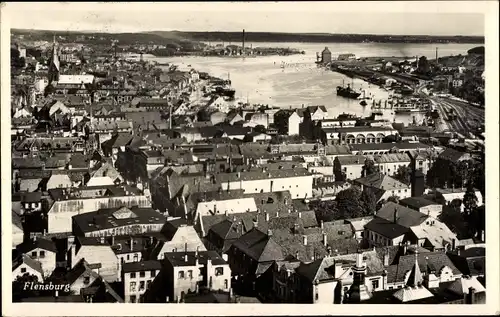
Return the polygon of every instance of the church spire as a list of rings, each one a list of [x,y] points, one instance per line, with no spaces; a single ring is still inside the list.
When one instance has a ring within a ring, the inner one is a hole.
[[[406,284],[407,286],[411,286],[413,287],[421,285],[423,280],[422,274],[419,266],[418,259],[418,250],[415,250],[415,263],[413,267],[407,282]]]
[[[58,49],[56,41],[56,37],[54,33],[53,38],[53,44],[51,60],[49,67],[48,77],[49,81],[49,84],[55,81],[56,83],[59,79],[60,68],[60,64],[58,56]]]

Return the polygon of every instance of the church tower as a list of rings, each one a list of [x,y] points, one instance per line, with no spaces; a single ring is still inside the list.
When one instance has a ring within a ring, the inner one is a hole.
[[[57,82],[59,79],[60,68],[60,64],[58,54],[58,49],[56,41],[54,35],[53,43],[52,54],[48,72],[48,80],[50,85],[53,82]]]

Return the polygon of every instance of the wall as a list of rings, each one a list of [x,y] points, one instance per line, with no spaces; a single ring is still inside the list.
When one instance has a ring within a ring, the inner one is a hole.
[[[110,282],[114,282],[118,280],[118,275],[119,263],[117,257],[109,245],[95,246],[85,245],[80,248],[72,261],[71,266],[75,266],[83,257],[90,264],[101,263],[101,268],[99,269],[99,273],[106,281]]]
[[[12,272],[12,281],[14,281],[18,278],[17,277],[23,276],[24,274],[28,274],[36,276],[38,278],[38,282],[43,282],[43,277],[41,273],[35,270],[26,264],[24,263],[22,264],[14,270]],[[21,272],[22,269],[26,269],[26,272]]]
[[[135,256],[137,256],[137,261],[142,261],[142,253],[140,252],[129,252],[131,253],[117,254],[116,255],[118,262],[118,281],[122,281],[122,261],[126,263],[130,263],[135,261]]]
[[[317,292],[313,295],[314,304],[333,304],[335,299],[335,289],[337,285],[338,281],[330,281],[332,282],[322,283],[318,284],[313,287],[313,292]],[[316,299],[315,294],[319,295]]]
[[[80,295],[81,288],[85,288],[90,286],[97,279],[92,274],[88,273],[85,272],[73,282],[70,287],[71,291],[74,295]],[[83,283],[85,282],[85,276],[89,276],[89,283],[87,284]]]
[[[229,214],[237,213],[241,213],[249,211],[252,212],[257,210],[257,207],[253,198],[240,198],[236,199],[226,200],[221,200],[206,202],[199,202],[197,206],[197,215],[202,216],[212,215],[211,214],[216,211],[217,214],[223,214],[226,212]]]
[[[85,199],[75,200],[55,201],[48,213],[48,233],[56,233],[71,232],[72,228],[72,217],[81,213],[84,213],[96,211],[102,208],[107,208],[118,207],[122,205],[129,207],[136,205],[140,207],[150,207],[150,201],[144,196],[119,196],[115,197],[104,197]]]
[[[312,197],[312,186],[313,178],[311,174],[306,176],[301,176],[285,178],[265,179],[242,181],[234,181],[229,183],[225,182],[221,184],[222,190],[228,190],[229,187],[231,190],[238,189],[243,189],[247,195],[249,193],[272,192],[289,190],[292,198],[295,199],[308,197]],[[272,191],[271,188],[271,181],[272,185]]]
[[[384,174],[385,175],[392,176],[396,174],[398,170],[398,168],[402,166],[406,166],[406,167],[410,166],[410,162],[406,162],[400,162],[380,163],[375,163],[376,165],[380,167],[380,172]]]
[[[288,118],[288,135],[298,135],[300,132],[300,117],[295,113]]]
[[[436,219],[438,219],[439,216],[442,211],[443,207],[444,206],[436,204],[434,205],[430,205],[420,208],[420,212]]]
[[[130,235],[149,232],[160,232],[165,223],[153,224],[149,223],[143,224],[138,224],[134,224],[117,227],[110,229],[100,230],[88,232],[84,232],[86,237],[102,237],[109,236],[126,235]]]
[[[164,259],[164,252],[172,252],[175,248],[178,252],[185,251],[187,242],[187,251],[190,252],[196,251],[198,248],[198,251],[207,251],[203,243],[199,237],[197,233],[192,226],[188,226],[184,227],[180,227],[175,234],[171,241],[165,242],[158,256],[158,260]]]
[[[196,291],[196,287],[197,283],[203,279],[203,277],[200,272],[200,268],[204,266],[200,265],[196,266],[191,266],[173,267],[173,276],[170,276],[170,278],[173,282],[173,300],[181,299],[182,292],[186,293]],[[184,278],[179,278],[179,272],[184,272]],[[192,271],[192,278],[188,277],[188,271]]]
[[[148,281],[152,282],[159,273],[159,270],[154,270],[155,274],[153,276],[150,271],[144,271],[144,277],[140,277],[140,272],[135,272],[135,278],[132,278],[130,272],[125,274],[123,279],[124,281],[124,299],[125,303],[131,303],[131,296],[136,295],[136,302],[140,302],[140,297],[145,293],[148,287]],[[131,289],[131,283],[135,281],[135,291]],[[140,291],[140,286],[141,282],[144,282],[144,288]]]
[[[222,290],[228,292],[231,287],[231,272],[230,268],[228,264],[222,265],[215,265],[207,264],[207,272],[208,280],[212,279],[212,285],[211,289],[216,291],[218,290]],[[217,276],[216,273],[216,269],[218,268],[222,268],[223,272],[222,274]],[[225,281],[227,281],[227,287],[225,287]]]
[[[22,243],[24,239],[24,233],[22,229],[13,224],[12,227],[12,248],[16,248],[16,246]]]
[[[42,265],[43,272],[45,277],[47,277],[51,275],[51,274],[54,270],[56,266],[56,254],[57,253],[46,250],[38,248],[33,250],[26,255],[30,256],[33,259],[40,262]],[[40,257],[40,251],[46,252],[45,253],[44,257]],[[36,255],[33,254],[33,252],[36,252]]]

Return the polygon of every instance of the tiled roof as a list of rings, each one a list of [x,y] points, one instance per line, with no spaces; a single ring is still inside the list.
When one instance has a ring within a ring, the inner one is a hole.
[[[354,180],[354,182],[362,185],[380,189],[387,191],[405,189],[409,189],[409,186],[389,176],[379,173],[376,173],[360,178]]]
[[[26,241],[17,246],[17,249],[22,253],[28,253],[35,249],[39,248],[48,251],[53,252],[57,252],[57,250],[54,242],[53,241],[42,238],[38,238],[35,240],[31,239],[31,240]]]
[[[390,222],[394,222],[394,215],[397,210],[397,217],[396,222],[400,225],[407,228],[420,225],[430,217],[419,212],[400,205],[393,202],[388,202],[380,209],[379,209],[376,215],[378,218],[382,218]]]
[[[337,159],[341,165],[364,165],[364,163],[367,157],[362,155],[348,155],[344,156],[340,156],[336,157],[336,161]]]
[[[399,202],[401,205],[409,207],[416,210],[430,205],[436,205],[436,203],[423,197],[410,197],[402,199]]]
[[[409,230],[408,228],[400,225],[391,221],[381,218],[376,217],[366,224],[365,228],[369,230],[377,233],[387,238],[392,239],[399,237],[407,233]]]
[[[477,293],[483,292],[487,292],[484,286],[480,283],[476,277],[472,277],[468,276],[469,277],[463,277],[454,281],[448,288],[451,291],[459,295],[468,294],[469,292],[469,288],[474,288]]]
[[[14,270],[24,263],[36,271],[43,275],[43,273],[42,264],[25,254],[21,254],[18,258],[13,261],[12,270]]]
[[[454,162],[456,162],[460,160],[465,157],[468,153],[457,151],[451,148],[447,148],[442,152],[440,153],[438,157],[441,159],[448,160]]]
[[[248,232],[239,238],[232,246],[240,250],[258,262],[267,262],[279,260],[284,260],[284,254],[282,248],[279,244],[274,241],[274,239],[261,231],[257,229],[253,229]]]
[[[306,264],[303,263],[298,267],[296,269],[297,274],[304,277],[309,281],[313,283],[316,281],[319,282],[326,280],[334,279],[334,271],[328,269],[335,266],[335,262],[334,258],[330,257],[326,257]]]

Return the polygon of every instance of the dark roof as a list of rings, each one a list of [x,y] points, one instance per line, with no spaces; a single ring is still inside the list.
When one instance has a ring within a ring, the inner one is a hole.
[[[390,239],[395,239],[393,238],[399,237],[407,233],[409,229],[393,222],[389,221],[385,219],[376,217],[366,224],[365,228],[369,230],[377,233],[381,235]]]
[[[414,226],[417,226],[424,222],[429,216],[409,208],[400,205],[393,202],[387,202],[382,208],[377,211],[376,217],[385,219],[390,222],[394,222],[394,215],[397,210],[397,218],[396,223],[407,228]]]
[[[129,207],[121,207],[119,208],[115,208],[101,209],[97,211],[85,213],[73,216],[74,223],[84,232],[88,232],[119,227],[128,225],[132,223],[137,224],[161,224],[165,223],[166,219],[164,215],[150,208]]]
[[[167,240],[168,241],[172,240],[179,227],[186,226],[187,226],[187,221],[184,219],[180,218],[178,219],[170,220],[166,222],[161,231]]]
[[[41,274],[43,275],[43,271],[41,263],[33,259],[29,256],[25,254],[21,254],[20,256],[13,260],[12,269],[13,270],[17,269],[18,267],[24,263]]]
[[[468,153],[457,151],[451,148],[447,148],[442,152],[440,153],[438,157],[441,159],[448,160],[454,162],[456,162],[460,160],[466,155],[468,154]]]
[[[21,195],[21,202],[24,203],[31,203],[40,202],[42,197],[42,193],[40,192],[26,192]]]
[[[267,262],[279,260],[283,260],[284,258],[282,247],[266,234],[261,231],[257,229],[253,229],[248,232],[239,238],[233,245],[233,246],[252,258],[258,262]]]
[[[198,252],[167,252],[164,254],[165,260],[169,262],[172,266],[176,267],[181,266],[194,266],[197,259],[199,264],[206,264],[208,260],[211,260],[213,265],[221,265],[228,264],[225,260],[220,257],[218,253],[214,251],[202,251]]]
[[[151,260],[147,261],[133,262],[123,263],[122,265],[122,269],[124,273],[136,272],[145,271],[157,270],[161,270],[161,262],[156,260]]]
[[[57,252],[57,250],[54,242],[53,241],[42,238],[37,238],[34,240],[32,239],[24,242],[17,246],[18,251],[22,253],[28,253],[35,249],[39,248],[44,250],[53,252]]]
[[[437,204],[433,201],[426,199],[423,197],[409,197],[400,200],[399,203],[404,206],[417,210],[423,207],[431,205],[435,205]]]

